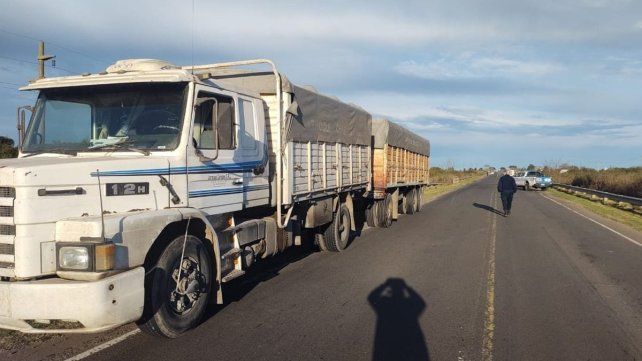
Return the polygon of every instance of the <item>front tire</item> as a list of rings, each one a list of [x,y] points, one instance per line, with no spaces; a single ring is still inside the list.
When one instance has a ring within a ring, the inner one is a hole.
[[[154,266],[147,273],[145,284],[146,292],[145,313],[145,321],[140,326],[142,330],[153,335],[175,338],[190,329],[198,325],[204,315],[212,293],[213,271],[213,264],[210,250],[206,244],[196,236],[190,235],[176,237],[166,247],[160,255]],[[183,244],[185,248],[183,255]]]
[[[526,182],[524,187],[525,191],[530,191],[531,188],[529,182]]]

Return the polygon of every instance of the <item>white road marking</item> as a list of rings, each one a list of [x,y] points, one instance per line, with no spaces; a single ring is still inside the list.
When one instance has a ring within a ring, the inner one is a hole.
[[[495,261],[496,239],[496,225],[497,215],[493,212],[491,215],[491,222],[489,254],[488,265],[487,285],[486,296],[486,304],[483,335],[482,346],[482,361],[493,361],[493,343],[495,327],[495,314],[494,310],[495,292]],[[492,192],[490,205],[493,209],[497,206],[497,199]]]
[[[582,217],[608,230],[637,245],[642,247],[642,243],[640,243],[633,239],[604,224],[576,211],[569,207],[547,196],[543,195],[541,196],[561,206]]]
[[[140,329],[136,329],[113,339],[97,346],[93,348],[65,360],[66,361],[74,361],[81,360],[99,352],[103,350],[113,346],[125,340],[130,337],[140,333]]]

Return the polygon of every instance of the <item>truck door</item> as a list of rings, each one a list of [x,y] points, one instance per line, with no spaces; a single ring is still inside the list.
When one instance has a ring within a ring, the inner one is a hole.
[[[256,205],[265,204],[269,197],[269,184],[265,167],[267,166],[267,152],[265,140],[264,124],[259,112],[263,110],[261,106],[257,106],[256,102],[251,98],[239,96],[238,102],[239,128],[238,136],[239,142],[238,156],[249,169],[244,173],[244,184],[245,190],[243,202],[244,206],[248,207]]]
[[[239,150],[237,137],[238,121],[238,98],[233,94],[216,90],[198,85],[196,89],[196,93],[192,131],[192,143],[188,148],[187,165],[188,188],[189,206],[199,208],[210,214],[230,212],[242,209],[244,194],[244,166],[242,162],[243,156]]]

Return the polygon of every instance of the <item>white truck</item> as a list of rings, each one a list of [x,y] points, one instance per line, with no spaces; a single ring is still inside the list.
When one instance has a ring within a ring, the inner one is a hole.
[[[0,161],[0,327],[30,333],[57,332],[96,332],[134,321],[153,334],[174,338],[198,324],[209,303],[223,303],[222,284],[240,276],[256,261],[302,243],[302,229],[311,229],[321,250],[340,251],[348,247],[356,213],[393,199],[402,204],[407,194],[415,198],[427,181],[427,160],[418,181],[403,183],[375,194],[372,188],[372,130],[370,114],[362,109],[290,83],[268,59],[179,67],[156,59],[120,60],[101,73],[38,80],[20,89],[40,92],[35,106],[18,109],[19,158]],[[410,151],[403,156],[419,163]],[[27,125],[25,111],[33,112]],[[267,65],[268,72],[255,69]]]

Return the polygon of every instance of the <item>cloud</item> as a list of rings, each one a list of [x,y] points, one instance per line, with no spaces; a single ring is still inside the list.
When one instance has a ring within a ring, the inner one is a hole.
[[[0,13],[0,28],[29,37],[24,38],[0,32],[0,56],[33,61],[37,42],[31,38],[47,40],[47,51],[56,55],[59,66],[78,73],[99,71],[120,58],[161,58],[180,65],[254,58],[271,58],[294,83],[314,86],[322,92],[356,103],[374,113],[398,119],[432,139],[436,156],[473,159],[502,158],[506,153],[517,158],[530,156],[519,145],[505,139],[523,139],[547,148],[546,158],[574,147],[599,158],[640,160],[642,144],[638,103],[642,92],[642,18],[642,1],[622,0],[533,0],[391,1],[256,1],[219,3],[197,0],[192,14],[191,3],[177,0],[101,1],[58,0],[54,2],[25,0],[13,3]],[[15,106],[24,104],[28,96],[0,87],[0,130],[14,134]],[[35,75],[35,64],[13,62],[0,59],[0,81],[24,84]],[[609,147],[610,151],[595,155],[596,144]],[[48,75],[65,74],[61,70],[47,69]]]
[[[443,56],[436,60],[423,63],[419,63],[413,60],[404,61],[394,66],[394,70],[400,74],[426,79],[453,79],[458,78],[469,79],[491,77],[510,77],[525,76],[534,77],[547,75],[561,71],[565,68],[559,64],[547,62],[524,61],[497,57],[478,56],[478,54],[466,53],[455,56]]]

